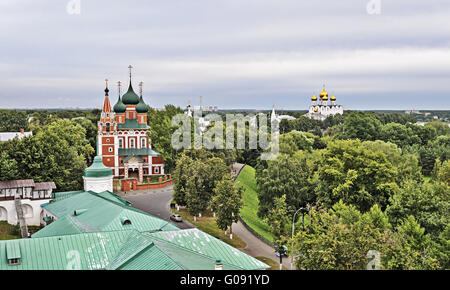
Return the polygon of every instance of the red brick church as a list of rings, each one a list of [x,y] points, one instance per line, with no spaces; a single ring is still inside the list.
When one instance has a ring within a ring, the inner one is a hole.
[[[164,175],[164,163],[159,153],[152,150],[149,134],[149,127],[147,124],[147,116],[148,108],[143,99],[142,92],[142,81],[139,85],[140,89],[140,97],[135,93],[132,86],[131,67],[129,65],[130,73],[130,78],[127,92],[122,97],[120,92],[121,84],[119,80],[118,87],[119,94],[117,103],[112,108],[110,103],[109,96],[108,81],[106,80],[105,96],[100,120],[98,123],[98,128],[97,155],[101,156],[104,165],[113,169],[113,175],[115,179],[126,180],[135,180],[133,184],[145,182],[146,177]]]

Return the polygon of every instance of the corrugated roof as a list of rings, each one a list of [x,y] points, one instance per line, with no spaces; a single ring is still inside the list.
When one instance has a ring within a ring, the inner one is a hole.
[[[137,156],[141,155],[145,156],[149,155],[154,156],[158,156],[161,154],[149,148],[119,148],[119,156]]]
[[[31,187],[32,187],[36,186],[33,179],[25,179],[23,180],[17,180],[1,181],[0,184],[0,189],[11,188]]]
[[[135,119],[126,119],[126,121],[122,124],[118,124],[118,129],[147,129],[149,128],[147,124],[139,124],[137,120]]]
[[[125,230],[134,229],[140,232],[148,232],[164,230],[175,231],[179,230],[176,226],[171,223],[131,207],[119,201],[114,201],[115,195],[105,197],[109,192],[103,192],[103,196],[93,192],[83,192],[48,204],[44,208],[49,212],[58,218],[49,225],[34,234],[32,237],[39,237],[71,234],[96,231],[102,232],[104,231]],[[73,212],[79,209],[87,209],[82,215],[73,216]],[[122,224],[121,218],[126,217],[131,221],[131,224]]]
[[[76,269],[86,270],[105,269],[108,265],[115,257],[133,231],[113,231],[115,232],[91,233],[65,236],[47,237],[43,238],[8,240],[0,241],[0,270],[53,270]],[[7,264],[6,249],[12,243],[16,243],[20,246],[21,252],[21,256],[20,265],[10,266]]]
[[[56,189],[56,186],[54,182],[38,182],[40,183],[35,183],[34,188],[34,190],[41,190]]]
[[[238,250],[224,242],[214,237],[195,228],[196,229],[189,229],[172,232],[168,231],[151,233],[146,234],[157,246],[161,248],[173,258],[180,263],[184,263],[185,267],[191,269],[194,267],[201,267],[198,269],[205,269],[205,258],[211,268],[209,269],[214,269],[214,262],[219,258],[223,263],[224,269],[240,269],[251,270],[269,268],[266,264]],[[191,256],[191,260],[187,260],[182,257],[182,252]],[[195,255],[196,261],[193,258]]]

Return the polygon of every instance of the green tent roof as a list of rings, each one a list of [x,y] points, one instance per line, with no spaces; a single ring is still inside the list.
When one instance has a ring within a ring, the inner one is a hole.
[[[108,167],[107,167],[103,164],[102,159],[99,155],[94,158],[93,164],[89,167],[85,169],[84,174],[85,177],[103,177],[112,176],[113,172],[112,168]]]

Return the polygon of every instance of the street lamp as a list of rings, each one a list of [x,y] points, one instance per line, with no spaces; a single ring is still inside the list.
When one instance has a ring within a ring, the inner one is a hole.
[[[293,217],[292,226],[291,247],[292,254],[291,257],[291,270],[293,270],[294,257],[293,252],[293,245],[294,241],[293,239],[295,227],[295,217],[298,212],[298,211],[302,211],[303,215],[303,222],[302,220],[303,228],[304,231],[304,212],[305,208],[304,207],[300,207],[295,213]]]

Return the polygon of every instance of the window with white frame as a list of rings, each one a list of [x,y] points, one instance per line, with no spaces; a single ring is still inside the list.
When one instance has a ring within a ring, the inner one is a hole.
[[[159,167],[154,167],[154,170],[155,174],[159,174]]]
[[[145,137],[141,139],[141,146],[142,148],[146,148],[146,138]]]
[[[130,148],[135,148],[135,140],[136,139],[132,138],[130,140]]]

